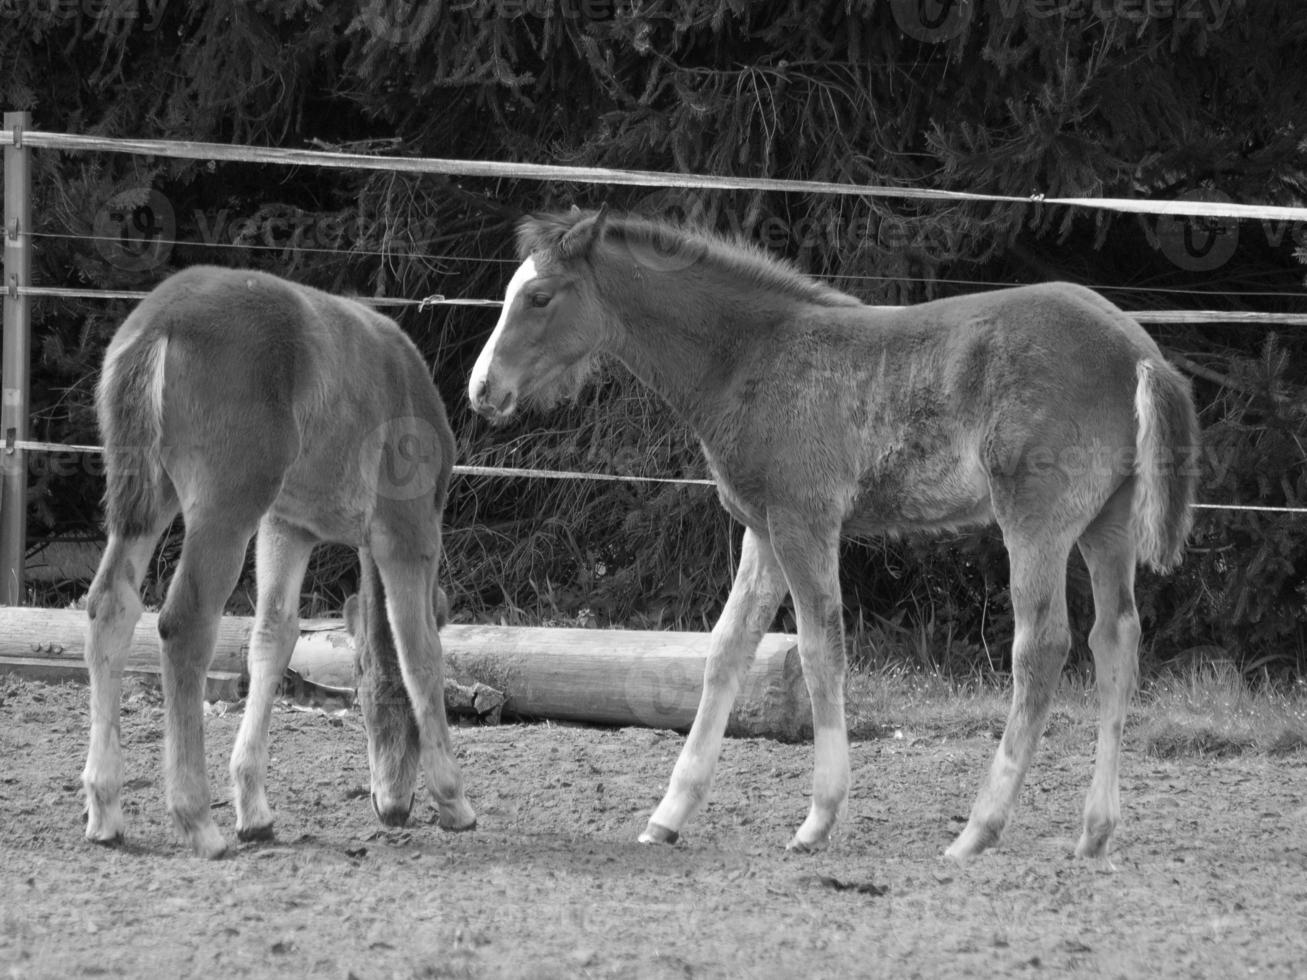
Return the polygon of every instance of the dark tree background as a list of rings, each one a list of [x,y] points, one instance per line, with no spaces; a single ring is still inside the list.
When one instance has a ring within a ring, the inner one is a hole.
[[[31,111],[38,130],[897,185],[1014,195],[1210,199],[1302,206],[1307,182],[1307,11],[1298,0],[858,0],[747,3],[742,0],[460,0],[448,1],[0,0],[0,106]],[[38,283],[144,289],[188,263],[249,264],[330,289],[384,297],[498,297],[512,269],[511,224],[524,211],[598,202],[704,223],[760,242],[871,302],[903,303],[1020,282],[1065,278],[1098,288],[1124,308],[1303,312],[1304,224],[1155,218],[1035,204],[950,203],[800,194],[706,193],[222,164],[105,154],[34,152]],[[448,572],[460,617],[703,628],[714,619],[727,590],[738,535],[704,488],[460,478],[448,514]],[[1148,663],[1229,655],[1253,675],[1303,672],[1307,523],[1292,514],[1200,511],[1190,556],[1175,577],[1140,577]],[[1150,327],[1193,380],[1206,433],[1202,501],[1302,507],[1307,490],[1303,435],[1305,329],[1226,324]],[[432,361],[467,462],[654,475],[703,475],[691,436],[622,372],[613,370],[566,409],[493,432],[467,413],[462,393],[467,371],[495,317],[493,310],[442,306],[398,315]],[[991,531],[944,539],[848,546],[843,578],[859,655],[906,654],[935,667],[1002,669],[1010,619],[1003,548]],[[90,394],[105,341],[129,307],[123,302],[39,300],[34,313],[36,438],[96,441]],[[98,528],[100,483],[83,468],[35,462],[29,533],[34,541]],[[330,607],[352,586],[348,552],[321,555],[309,581],[312,602]],[[1082,628],[1092,608],[1082,564],[1072,558],[1072,610]]]

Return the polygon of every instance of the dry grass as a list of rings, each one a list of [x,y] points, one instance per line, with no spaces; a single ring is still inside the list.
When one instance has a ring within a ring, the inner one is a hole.
[[[1278,754],[1307,751],[1307,685],[1300,681],[1289,689],[1268,686],[1251,687],[1229,664],[1211,664],[1145,681],[1131,708],[1126,742],[1158,757]],[[1011,698],[1011,679],[997,674],[960,679],[935,671],[915,669],[901,659],[898,666],[852,672],[848,689],[849,730],[856,737],[969,737],[982,732],[1001,737]],[[1074,730],[1091,740],[1097,724],[1097,697],[1091,680],[1068,672],[1060,683],[1050,715],[1049,734]]]
[[[847,701],[849,727],[852,737],[928,737],[962,738],[982,733],[1001,734],[1010,694],[998,684],[956,680],[938,672],[899,666],[870,671],[854,671],[849,677]]]
[[[1149,753],[1161,757],[1184,755],[1228,756],[1251,752],[1278,754],[1307,749],[1307,686],[1300,680],[1289,690],[1267,686],[1251,687],[1228,661],[1195,666],[1182,673],[1164,675],[1147,684],[1142,695],[1144,719],[1140,725],[1140,741]]]

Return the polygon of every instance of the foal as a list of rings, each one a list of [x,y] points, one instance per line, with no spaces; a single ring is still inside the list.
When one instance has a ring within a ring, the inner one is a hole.
[[[231,760],[238,838],[271,838],[274,819],[265,795],[268,729],[274,696],[297,639],[299,592],[311,550],[322,541],[358,546],[362,575],[355,627],[360,665],[360,700],[368,733],[373,808],[385,824],[407,820],[421,760],[444,828],[462,830],[476,825],[451,748],[444,706],[441,652],[434,609],[441,544],[440,522],[452,463],[453,439],[441,401],[418,351],[394,322],[365,306],[259,272],[194,266],[171,277],[149,294],[123,323],[109,345],[97,391],[97,411],[106,449],[108,545],[89,593],[87,656],[91,685],[91,742],[83,778],[88,804],[87,839],[112,844],[122,836],[120,728],[121,679],[133,629],[141,611],[140,585],[157,539],[180,511],[186,524],[182,553],[159,619],[165,704],[166,803],[181,836],[200,857],[219,858],[228,846],[212,820],[205,767],[202,698],[222,609],[238,580],[249,540],[256,530],[257,609],[249,650],[250,694]]]
[[[613,355],[668,402],[699,436],[725,508],[746,527],[735,583],[713,634],[700,705],[669,786],[640,840],[671,843],[708,796],[730,707],[764,632],[787,591],[795,602],[802,665],[814,708],[815,762],[811,808],[789,846],[806,851],[824,846],[848,795],[849,761],[844,712],[845,653],[838,576],[838,540],[997,522],[1009,554],[1014,615],[1013,700],[1003,738],[965,828],[946,853],[960,860],[997,842],[1030,764],[1069,645],[1065,590],[1067,555],[1077,545],[1090,570],[1097,617],[1090,637],[1101,704],[1097,756],[1076,853],[1103,856],[1119,818],[1118,765],[1123,722],[1135,679],[1140,628],[1132,591],[1137,560],[1165,570],[1179,561],[1189,526],[1194,477],[1186,465],[1197,444],[1197,424],[1187,385],[1137,323],[1093,291],[1062,283],[996,291],[893,311],[874,309],[748,247],[664,224],[575,212],[523,220],[517,231],[521,264],[509,284],[500,320],[473,369],[468,390],[473,408],[495,421],[509,417],[524,401],[547,403],[582,379],[596,355]]]

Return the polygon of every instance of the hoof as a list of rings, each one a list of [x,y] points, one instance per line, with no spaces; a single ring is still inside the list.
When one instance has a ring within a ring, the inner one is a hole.
[[[810,842],[802,840],[797,834],[786,846],[786,850],[792,853],[801,854],[813,854],[818,853],[826,849],[829,840],[823,838]]]
[[[389,827],[402,827],[407,823],[415,797],[411,795],[407,804],[399,806],[392,805],[383,809],[379,804],[375,792],[371,796],[371,802],[374,813],[382,824]]]
[[[206,834],[201,837],[197,837],[191,841],[191,847],[196,856],[208,860],[217,860],[227,857],[230,851],[230,844],[215,830],[210,834]]]
[[[273,823],[257,826],[237,829],[237,839],[244,843],[273,841],[275,836]]]
[[[680,834],[651,820],[648,824],[644,832],[639,835],[638,842],[645,844],[663,844],[674,845],[680,840]]]
[[[227,858],[231,852],[230,846],[225,841],[219,846],[215,846],[202,851],[197,851],[197,856],[206,860],[215,861],[221,860]]]
[[[474,830],[477,826],[477,814],[465,797],[460,794],[452,798],[435,801],[437,810],[437,825],[443,830],[454,832],[465,832]]]
[[[174,808],[172,812],[174,825],[181,839],[197,857],[210,860],[221,859],[229,854],[230,846],[228,841],[218,829],[206,812],[204,820],[188,820],[180,816]]]
[[[125,824],[120,801],[116,795],[111,802],[107,802],[107,795],[98,794],[92,789],[88,789],[87,805],[83,812],[85,823],[85,836],[87,840],[100,845],[113,846],[122,841]]]
[[[477,820],[474,816],[470,821],[461,825],[447,825],[442,822],[438,821],[438,825],[442,830],[454,833],[463,833],[473,831],[477,828]]]
[[[989,823],[971,820],[963,831],[947,849],[944,856],[960,865],[977,856],[984,851],[998,843],[1001,836],[1002,824]]]
[[[1111,830],[1110,831],[1091,834],[1087,832],[1082,833],[1075,850],[1075,856],[1080,859],[1106,859],[1108,854]]]
[[[1082,837],[1076,847],[1075,854],[1077,859],[1093,862],[1106,871],[1113,872],[1117,870],[1109,855],[1108,839],[1093,839]]]

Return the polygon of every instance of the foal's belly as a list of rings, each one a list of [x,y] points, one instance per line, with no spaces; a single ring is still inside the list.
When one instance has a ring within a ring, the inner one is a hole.
[[[866,508],[852,513],[842,526],[842,537],[853,539],[863,539],[923,532],[942,532],[994,523],[994,515],[990,498],[987,493],[982,499],[956,501],[950,504],[941,503],[928,507],[901,508],[897,511]]]
[[[830,499],[809,498],[809,502],[815,510],[844,512],[840,535],[851,539],[946,530],[992,523],[994,518],[988,475],[977,457],[946,454],[913,458],[888,451],[856,481],[850,476],[804,482],[803,487],[789,487],[783,492],[768,483],[766,476],[749,477],[725,472],[710,452],[707,459],[717,481],[720,502],[732,516],[747,526],[766,529],[769,505],[781,503],[788,511],[810,494],[815,485],[825,486]]]
[[[941,453],[937,456],[912,459],[888,453],[861,475],[843,531],[845,537],[864,537],[926,531],[940,531],[992,523],[994,516],[988,477],[978,458]]]
[[[330,481],[303,477],[293,469],[288,474],[281,491],[270,509],[271,516],[306,531],[320,542],[331,542],[357,547],[363,543],[375,496],[341,467]]]

